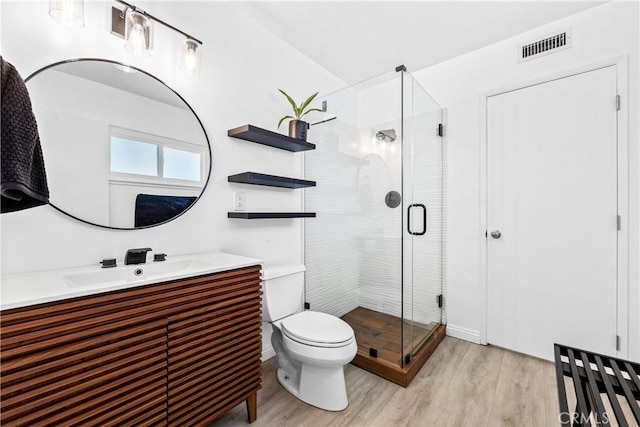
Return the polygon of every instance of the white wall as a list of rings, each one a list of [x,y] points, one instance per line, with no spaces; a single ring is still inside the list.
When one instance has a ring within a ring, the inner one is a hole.
[[[245,191],[247,210],[301,210],[302,197],[299,191],[227,183],[227,175],[248,171],[296,177],[302,176],[302,159],[300,155],[226,137],[227,130],[248,123],[274,130],[279,118],[288,112],[288,103],[276,90],[283,87],[298,100],[315,91],[327,92],[344,86],[343,82],[242,14],[233,3],[221,2],[139,2],[140,7],[203,40],[203,65],[199,78],[187,77],[178,71],[180,36],[156,24],[153,55],[149,58],[136,58],[125,52],[122,39],[112,36],[108,29],[111,2],[85,2],[85,28],[78,30],[69,29],[49,18],[47,1],[33,2],[3,2],[1,6],[1,51],[4,58],[13,64],[24,78],[44,66],[64,59],[80,57],[106,58],[130,63],[151,73],[182,95],[200,117],[209,136],[213,154],[213,170],[210,182],[199,202],[184,215],[169,224],[154,228],[132,231],[115,231],[82,224],[46,206],[0,216],[2,235],[2,273],[7,274],[93,264],[107,257],[123,257],[127,248],[146,247],[171,255],[213,250],[220,250],[262,259],[269,264],[302,263],[302,220],[227,220],[227,211],[233,210],[233,191]]]
[[[640,359],[640,205],[639,82],[639,57],[638,2],[612,2],[594,8],[454,59],[415,73],[417,79],[447,111],[448,162],[449,166],[447,285],[447,314],[449,331],[461,337],[478,341],[482,325],[481,288],[481,246],[484,242],[485,227],[480,222],[480,98],[483,93],[609,59],[622,55],[628,55],[628,70],[629,92],[621,94],[629,100],[628,111],[620,112],[629,116],[630,213],[626,221],[631,235],[629,249],[630,269],[629,322],[630,334],[628,342],[629,357]],[[568,28],[572,28],[573,42],[572,48],[523,63],[516,62],[518,44]]]
[[[172,223],[156,228],[134,231],[113,231],[80,224],[46,206],[2,216],[2,274],[23,272],[95,263],[104,257],[122,256],[127,248],[145,246],[170,254],[220,250],[261,258],[270,263],[301,263],[301,220],[245,221],[226,219],[226,212],[233,209],[233,191],[245,191],[248,209],[300,209],[300,193],[280,189],[254,188],[226,182],[227,175],[250,170],[281,175],[302,176],[300,155],[227,138],[226,130],[247,123],[272,129],[288,107],[277,91],[278,86],[301,98],[316,90],[327,92],[343,86],[341,81],[252,21],[228,2],[140,2],[139,6],[205,41],[201,77],[189,78],[177,71],[179,36],[156,26],[153,57],[144,59],[131,57],[122,46],[122,40],[109,34],[107,2],[85,2],[85,29],[70,30],[49,18],[47,2],[0,2],[0,51],[5,59],[13,63],[24,77],[50,63],[73,57],[98,57],[128,62],[157,76],[182,95],[200,117],[212,143],[213,172],[211,181],[198,205]],[[447,303],[448,324],[474,339],[481,326],[480,287],[480,249],[485,228],[480,224],[479,195],[479,99],[481,93],[625,54],[629,56],[630,219],[630,357],[640,357],[640,206],[639,85],[638,48],[638,3],[614,2],[594,8],[508,40],[415,73],[417,79],[447,111],[449,165]],[[516,58],[517,43],[572,26],[573,48],[518,65]]]
[[[301,262],[301,220],[244,221],[227,219],[226,212],[233,209],[233,192],[240,190],[246,193],[248,210],[298,210],[302,204],[300,192],[227,184],[227,175],[250,170],[288,176],[301,176],[301,156],[291,153],[226,137],[228,129],[247,123],[274,129],[280,116],[288,112],[288,103],[277,91],[280,86],[299,98],[316,90],[325,91],[343,86],[342,82],[304,56],[237,12],[233,4],[222,2],[194,2],[188,4],[189,15],[202,18],[193,28],[185,24],[183,29],[204,41],[202,73],[198,78],[188,77],[177,71],[180,35],[156,25],[153,55],[149,58],[135,58],[125,51],[122,40],[110,34],[107,23],[112,2],[85,2],[85,28],[78,30],[67,29],[49,17],[47,2],[2,2],[2,54],[25,77],[49,63],[76,57],[95,57],[126,61],[153,74],[181,94],[200,117],[211,141],[213,156],[213,172],[210,183],[200,201],[184,215],[171,223],[157,228],[133,231],[113,231],[87,226],[58,213],[48,206],[2,215],[2,270],[6,274],[97,263],[104,257],[122,257],[127,248],[148,246],[170,255],[210,250],[221,250],[264,259],[268,264]],[[156,2],[140,6],[179,27],[172,17],[186,2]]]

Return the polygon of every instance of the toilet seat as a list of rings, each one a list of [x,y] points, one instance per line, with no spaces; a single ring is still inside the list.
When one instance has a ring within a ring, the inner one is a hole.
[[[348,346],[354,339],[354,333],[352,328],[345,322],[337,317],[325,313],[310,311],[305,311],[300,313],[290,316],[282,320],[280,325],[282,331],[288,338],[301,344],[318,347],[331,348]]]

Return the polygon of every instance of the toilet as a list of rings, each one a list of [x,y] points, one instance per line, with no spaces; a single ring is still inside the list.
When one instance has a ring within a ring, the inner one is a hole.
[[[302,311],[305,266],[291,266],[289,267],[266,267],[263,272],[263,320],[270,323],[273,329],[271,340],[278,364],[277,379],[284,388],[301,400],[311,405],[325,410],[336,411],[344,410],[348,406],[348,402],[343,367],[356,356],[357,346],[353,329],[345,322],[337,317],[325,313],[310,311]]]

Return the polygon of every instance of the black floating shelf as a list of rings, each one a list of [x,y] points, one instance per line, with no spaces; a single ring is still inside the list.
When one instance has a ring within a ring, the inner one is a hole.
[[[310,212],[228,212],[228,218],[243,219],[270,219],[293,218],[311,218],[316,217],[316,213]]]
[[[316,182],[312,181],[292,178],[263,174],[255,172],[245,172],[239,174],[228,176],[228,182],[249,184],[265,186],[277,187],[295,189],[316,186]]]
[[[304,141],[264,129],[248,124],[236,128],[228,130],[228,136],[277,148],[293,152],[306,151],[315,149],[315,144]]]

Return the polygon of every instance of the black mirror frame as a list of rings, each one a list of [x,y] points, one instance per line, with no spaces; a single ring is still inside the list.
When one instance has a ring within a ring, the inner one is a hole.
[[[213,161],[211,145],[208,135],[200,118],[186,100],[176,91],[169,86],[164,82],[148,72],[135,66],[108,59],[100,58],[74,58],[56,62],[48,65],[32,73],[25,79],[25,83],[39,74],[51,68],[64,64],[76,62],[91,61],[108,63],[130,68],[146,75],[157,81],[173,92],[187,107],[195,117],[202,130],[207,144],[209,159],[209,167],[204,185],[200,193],[194,202],[189,205],[186,209],[179,214],[165,221],[156,224],[138,227],[127,228],[123,227],[115,227],[98,224],[85,220],[67,212],[49,201],[49,205],[59,212],[85,224],[107,229],[116,230],[140,230],[155,227],[166,224],[176,219],[184,214],[194,206],[201,198],[208,185],[213,167]]]

